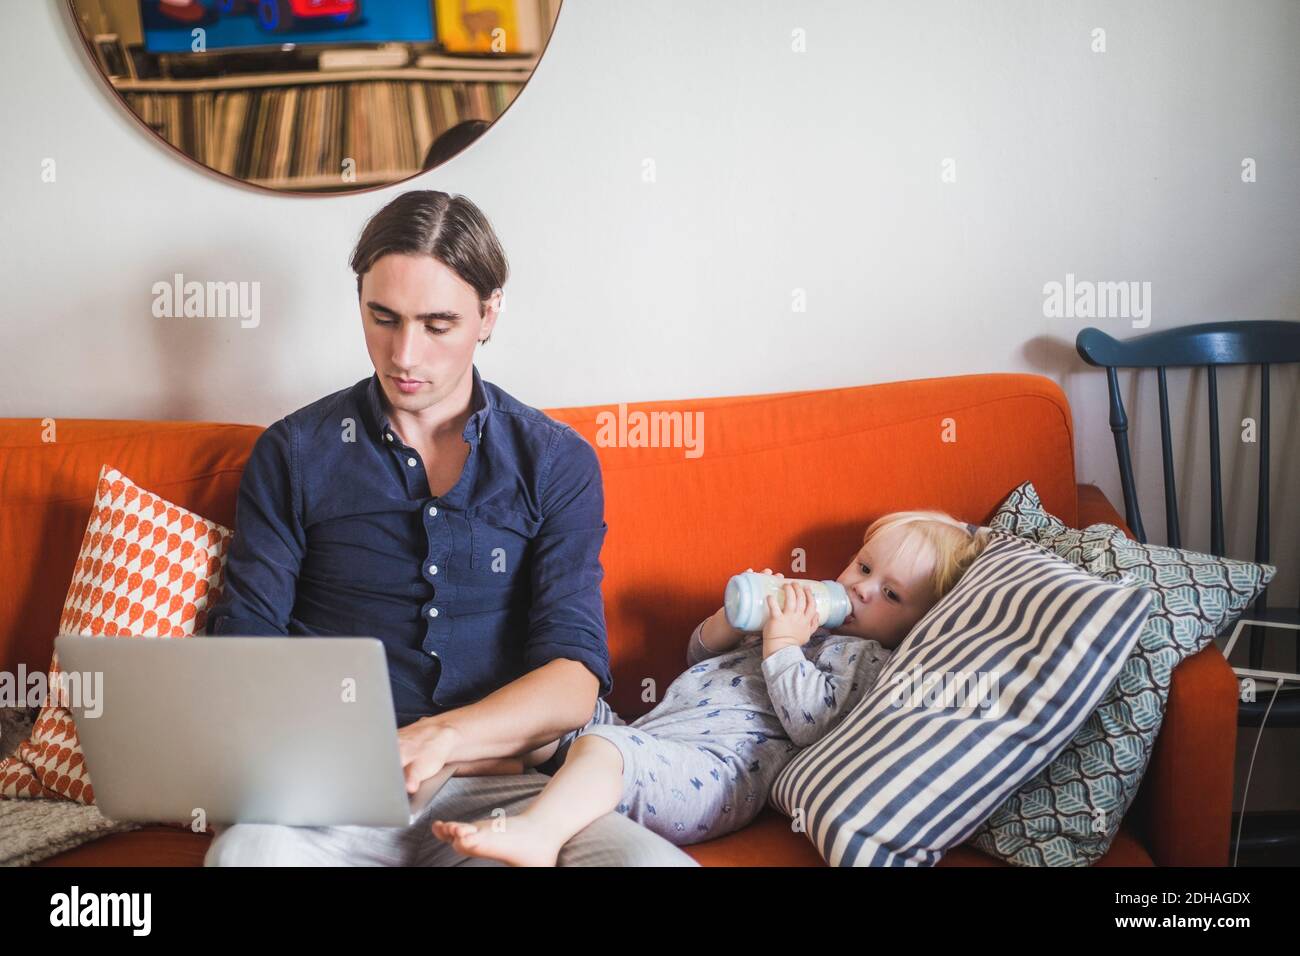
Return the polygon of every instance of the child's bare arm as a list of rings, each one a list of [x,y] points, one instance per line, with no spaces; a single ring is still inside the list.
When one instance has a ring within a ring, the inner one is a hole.
[[[744,637],[742,632],[734,632],[726,621],[724,610],[720,608],[718,612],[701,622],[692,633],[687,646],[686,661],[688,667],[692,667],[704,661],[728,652]]]
[[[712,655],[720,655],[736,647],[746,636],[744,632],[734,629],[726,619],[725,608],[720,609],[704,621],[699,630],[699,639],[703,645],[703,649]]]

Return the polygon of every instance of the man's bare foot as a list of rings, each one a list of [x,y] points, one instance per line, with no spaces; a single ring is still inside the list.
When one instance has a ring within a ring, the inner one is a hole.
[[[497,860],[515,866],[555,867],[561,845],[537,823],[525,815],[476,820],[472,823],[436,820],[432,823],[432,833],[439,838],[450,843],[457,852],[470,856]]]

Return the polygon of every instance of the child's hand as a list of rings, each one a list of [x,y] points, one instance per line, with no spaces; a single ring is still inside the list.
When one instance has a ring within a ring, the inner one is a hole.
[[[768,595],[767,602],[769,616],[763,630],[764,656],[787,645],[800,646],[805,645],[820,624],[818,608],[811,588],[806,585],[797,585],[788,582],[783,585],[784,611],[778,606],[775,597]]]

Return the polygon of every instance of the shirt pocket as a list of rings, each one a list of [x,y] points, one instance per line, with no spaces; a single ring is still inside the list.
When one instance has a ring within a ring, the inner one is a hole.
[[[527,564],[533,540],[542,522],[523,513],[502,509],[480,509],[469,516],[471,535],[471,571],[478,580],[490,583],[494,581],[503,585],[514,583]]]

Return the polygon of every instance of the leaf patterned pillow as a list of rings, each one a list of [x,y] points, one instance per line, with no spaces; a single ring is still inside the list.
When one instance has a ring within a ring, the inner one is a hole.
[[[987,854],[1018,866],[1082,866],[1094,863],[1107,853],[1136,795],[1163,719],[1173,669],[1230,628],[1276,574],[1276,567],[1136,542],[1115,525],[1097,524],[1074,530],[1044,510],[1032,483],[1025,482],[1008,496],[989,523],[991,527],[1034,541],[1085,570],[1113,582],[1139,581],[1155,591],[1150,616],[1114,685],[1058,758],[1023,786],[983,823],[969,842]]]

